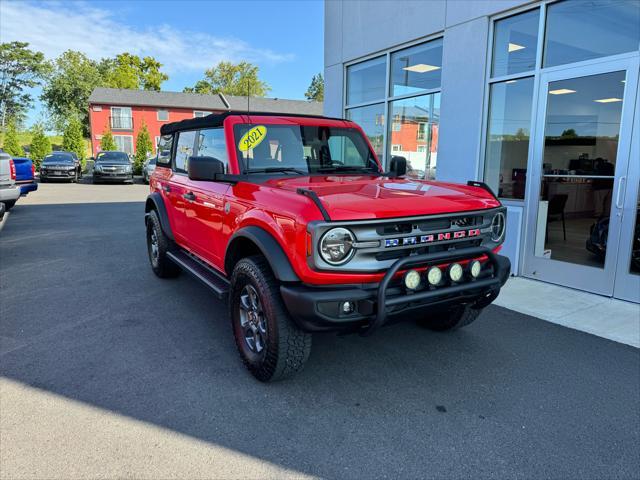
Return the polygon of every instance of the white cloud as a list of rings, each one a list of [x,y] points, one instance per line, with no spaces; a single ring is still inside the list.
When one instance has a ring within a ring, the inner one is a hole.
[[[223,60],[235,62],[245,60],[255,63],[277,63],[293,60],[293,55],[255,47],[239,39],[217,37],[208,33],[179,30],[167,24],[151,28],[139,28],[119,22],[114,12],[92,6],[83,2],[50,2],[43,4],[3,0],[0,3],[0,38],[2,42],[15,41],[29,42],[31,49],[43,52],[47,58],[53,58],[68,49],[78,50],[95,60],[125,52],[143,56],[151,55],[163,64],[169,73],[184,69],[202,71]]]

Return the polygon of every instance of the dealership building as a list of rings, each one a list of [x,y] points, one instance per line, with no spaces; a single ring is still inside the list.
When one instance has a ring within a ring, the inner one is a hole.
[[[640,302],[640,227],[637,223],[640,185],[640,98],[638,94],[640,47],[640,0],[567,0],[534,2],[513,0],[373,1],[325,1],[325,115],[348,117],[361,125],[381,159],[387,164],[393,155],[406,157],[411,177],[460,182],[482,180],[490,186],[508,209],[508,227],[503,252],[511,258],[514,274],[634,302]]]

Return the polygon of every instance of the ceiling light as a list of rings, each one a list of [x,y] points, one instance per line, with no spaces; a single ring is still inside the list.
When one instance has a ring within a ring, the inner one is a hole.
[[[549,94],[556,95],[561,95],[566,94],[575,93],[577,92],[575,90],[567,89],[562,89],[551,90],[550,89]]]
[[[520,50],[527,48],[523,46],[518,44],[513,43],[509,43],[508,46],[508,52],[512,52]]]
[[[609,103],[620,102],[623,100],[619,98],[611,97],[613,98],[607,98],[594,100],[595,102],[602,103]]]
[[[403,67],[403,70],[419,73],[425,73],[431,71],[438,70],[442,67],[438,66],[431,65],[425,64],[417,64],[411,66]]]

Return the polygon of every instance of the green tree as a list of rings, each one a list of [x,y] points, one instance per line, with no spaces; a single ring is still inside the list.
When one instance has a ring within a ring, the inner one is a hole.
[[[43,77],[49,69],[49,65],[44,59],[43,53],[33,51],[27,48],[29,43],[15,41],[7,43],[0,43],[0,125],[4,129],[6,121],[10,118],[19,125],[25,119],[27,110],[31,107],[33,100],[32,95],[26,91],[39,85]]]
[[[100,151],[110,151],[117,150],[117,146],[111,131],[112,130],[106,129],[102,135],[100,142]]]
[[[59,56],[54,62],[53,71],[43,89],[41,98],[51,114],[58,129],[62,130],[68,119],[74,117],[80,119],[84,136],[89,136],[88,105],[88,99],[94,88],[103,85],[103,79],[98,64],[79,51],[68,50]]]
[[[153,144],[148,129],[144,120],[136,139],[136,151],[134,159],[134,172],[139,175],[142,171],[142,167],[149,154],[153,153]]]
[[[102,74],[105,86],[113,88],[139,89],[159,91],[162,83],[169,78],[166,74],[160,71],[162,64],[153,58],[149,56],[143,58],[126,52],[118,55],[114,58],[110,59],[103,59],[100,63],[99,68]]]
[[[8,121],[3,141],[3,150],[10,155],[14,157],[24,156],[24,151],[22,147],[19,142],[15,123],[12,119]]]
[[[76,117],[72,117],[67,124],[63,133],[62,146],[64,150],[76,153],[82,164],[84,165],[86,154],[85,144],[82,132],[82,127],[80,122]]]
[[[37,123],[32,127],[32,138],[30,148],[30,156],[38,170],[43,158],[53,150],[49,139],[45,134],[44,130],[41,124]]]
[[[267,83],[259,79],[258,75],[260,67],[244,61],[237,64],[222,61],[212,68],[205,71],[205,78],[199,81],[192,87],[185,88],[183,92],[206,94],[214,94],[221,93],[230,95],[241,96],[265,97],[271,89]]]
[[[322,73],[318,73],[312,77],[311,83],[307,90],[305,94],[306,99],[319,102],[323,102],[324,98],[324,81]]]

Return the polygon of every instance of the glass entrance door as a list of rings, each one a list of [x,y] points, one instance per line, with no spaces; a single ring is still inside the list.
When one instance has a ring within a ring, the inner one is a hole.
[[[638,58],[542,73],[540,80],[538,112],[534,135],[534,155],[528,201],[528,223],[524,262],[524,275],[546,281],[606,295],[613,295],[622,232],[633,228],[627,215],[623,215],[631,155],[631,142],[638,74]]]

